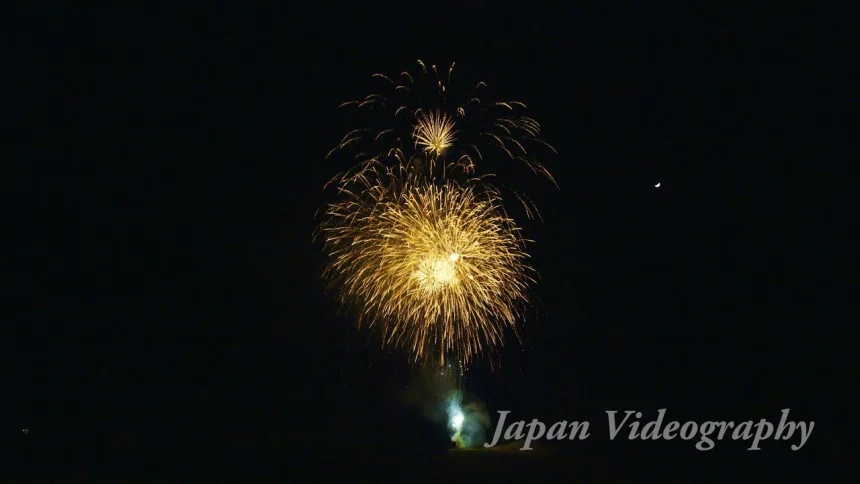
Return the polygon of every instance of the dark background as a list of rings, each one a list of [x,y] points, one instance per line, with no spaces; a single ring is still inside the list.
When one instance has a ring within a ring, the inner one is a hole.
[[[4,429],[21,472],[87,472],[112,466],[124,477],[143,471],[169,476],[205,460],[208,468],[287,472],[312,457],[337,462],[359,454],[364,464],[392,454],[406,464],[412,449],[446,445],[445,433],[397,402],[411,375],[399,357],[378,350],[337,309],[319,282],[320,248],[311,244],[314,210],[327,200],[321,186],[337,170],[322,159],[350,125],[338,104],[367,94],[373,72],[398,73],[420,60],[443,67],[456,60],[455,81],[487,80],[494,97],[524,100],[561,155],[544,159],[562,190],[525,178],[517,186],[536,197],[544,223],[524,223],[541,281],[537,288],[542,315],[528,324],[523,347],[509,341],[500,372],[477,367],[465,382],[492,410],[509,409],[525,418],[591,420],[597,431],[573,451],[642,479],[664,472],[702,480],[719,470],[739,483],[766,464],[789,478],[827,457],[857,455],[855,428],[835,416],[855,410],[848,396],[855,381],[857,339],[849,316],[838,317],[843,283],[857,270],[849,256],[848,181],[839,168],[857,161],[841,144],[856,143],[856,60],[843,11],[680,8],[676,5],[536,8],[422,4],[397,9],[381,4],[170,8],[117,6],[96,11],[34,3],[22,8],[8,76],[15,82],[11,146],[23,145],[21,183],[12,177],[9,237],[20,243],[9,254],[12,322],[4,332]],[[605,443],[605,409],[653,411],[666,406],[674,419],[777,420],[782,407],[817,425],[806,447],[794,454],[787,443],[764,442],[762,453],[747,453],[742,442],[722,441],[710,453],[697,452],[691,443]]]

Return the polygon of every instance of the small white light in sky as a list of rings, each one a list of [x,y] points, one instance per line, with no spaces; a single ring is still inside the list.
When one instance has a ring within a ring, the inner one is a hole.
[[[25,428],[21,430],[23,434],[27,434],[29,433],[29,429]]]
[[[464,416],[462,413],[458,413],[452,418],[452,422],[453,426],[456,430],[460,429],[462,425],[464,420]]]
[[[661,184],[661,183],[658,182],[655,186],[655,188],[660,188]]]

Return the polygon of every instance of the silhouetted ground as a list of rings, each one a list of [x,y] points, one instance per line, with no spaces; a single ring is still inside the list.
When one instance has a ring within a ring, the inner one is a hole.
[[[692,441],[652,442],[607,441],[597,435],[585,441],[534,443],[535,451],[519,451],[521,444],[502,445],[493,449],[455,450],[443,427],[426,420],[385,408],[372,418],[356,419],[373,413],[354,414],[351,423],[335,417],[317,428],[273,429],[265,439],[259,433],[243,437],[170,437],[165,429],[156,429],[152,438],[122,445],[96,439],[78,442],[22,438],[8,446],[0,482],[62,483],[67,482],[189,483],[237,482],[248,483],[277,482],[482,482],[661,483],[775,483],[844,482],[828,476],[850,476],[858,453],[857,441],[834,438],[824,427],[801,452],[790,452],[787,443],[771,444],[761,452],[747,452],[743,444],[723,440],[712,452],[697,452]]]
[[[675,450],[649,451],[621,445],[610,448],[602,444],[572,448],[539,448],[532,452],[476,450],[416,449],[403,445],[378,448],[363,446],[361,442],[351,442],[349,446],[335,444],[329,449],[295,446],[279,450],[253,451],[239,449],[197,454],[193,449],[160,453],[153,451],[132,456],[116,453],[64,455],[47,452],[40,456],[15,462],[17,469],[4,482],[126,482],[130,483],[159,482],[531,482],[617,483],[658,482],[662,483],[755,482],[837,482],[826,477],[836,475],[834,463],[849,463],[850,449],[833,449],[831,454],[814,453],[805,455],[780,452],[747,453],[740,451],[727,451],[708,454]]]

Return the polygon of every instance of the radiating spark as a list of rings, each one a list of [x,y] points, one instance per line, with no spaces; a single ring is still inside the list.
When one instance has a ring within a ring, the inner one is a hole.
[[[422,147],[425,152],[440,155],[445,149],[450,147],[455,140],[454,122],[449,116],[438,111],[434,111],[429,114],[420,114],[417,125],[414,130],[414,137],[418,145]]]

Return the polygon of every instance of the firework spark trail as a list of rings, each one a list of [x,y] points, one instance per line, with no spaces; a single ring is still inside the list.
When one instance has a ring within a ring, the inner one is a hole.
[[[383,74],[374,74],[373,77],[382,81],[382,89],[360,100],[343,103],[342,107],[350,106],[374,115],[375,120],[363,128],[350,131],[327,156],[339,152],[352,152],[358,166],[370,163],[397,164],[408,158],[410,147],[416,147],[433,158],[432,164],[444,168],[447,178],[459,173],[471,175],[487,160],[505,158],[521,162],[535,173],[547,178],[557,186],[554,177],[526,146],[533,145],[545,148],[557,154],[552,146],[540,139],[541,127],[535,119],[522,114],[527,106],[519,101],[487,102],[479,96],[487,85],[480,81],[463,97],[451,96],[448,90],[454,63],[443,78],[435,66],[428,67],[419,60],[420,73],[403,72],[394,79]]]
[[[492,190],[479,191],[472,185],[464,185],[448,180],[437,184],[430,179],[405,175],[402,170],[388,170],[377,167],[364,169],[350,178],[356,186],[340,188],[344,200],[329,206],[317,235],[322,239],[329,258],[323,274],[338,291],[343,302],[356,308],[360,322],[381,330],[385,344],[408,350],[414,361],[433,361],[443,364],[451,358],[466,364],[475,356],[492,354],[502,345],[504,328],[516,329],[528,301],[527,293],[533,279],[519,230],[503,210],[500,200]]]

